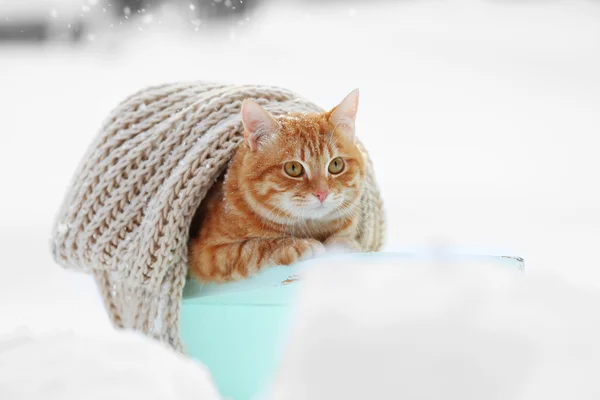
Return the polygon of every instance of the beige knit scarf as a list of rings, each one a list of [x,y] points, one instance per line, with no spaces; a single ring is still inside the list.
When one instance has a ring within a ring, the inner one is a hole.
[[[290,112],[322,112],[321,108],[284,89],[264,86],[238,86],[201,82],[162,85],[142,90],[123,101],[111,114],[79,165],[57,217],[53,232],[52,251],[56,262],[64,267],[91,272],[95,278],[111,320],[118,327],[137,330],[166,343],[178,350],[182,350],[179,332],[179,318],[182,290],[186,279],[188,232],[193,215],[213,182],[223,172],[243,137],[240,109],[243,99],[253,98],[275,115]],[[375,251],[381,247],[384,229],[382,204],[370,160],[367,160],[367,187],[362,200],[362,221],[357,238],[365,251]]]

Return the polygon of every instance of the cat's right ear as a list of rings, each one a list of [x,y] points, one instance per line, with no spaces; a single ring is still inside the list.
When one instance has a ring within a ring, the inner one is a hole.
[[[243,100],[241,112],[243,125],[245,129],[244,136],[246,142],[251,150],[251,151],[255,151],[260,147],[260,142],[276,133],[279,127],[279,125],[275,119],[262,107],[255,101],[250,99],[249,99]]]
[[[354,136],[355,124],[355,120],[357,112],[359,96],[359,91],[357,88],[342,100],[342,102],[331,111],[329,119],[335,128],[352,136]]]

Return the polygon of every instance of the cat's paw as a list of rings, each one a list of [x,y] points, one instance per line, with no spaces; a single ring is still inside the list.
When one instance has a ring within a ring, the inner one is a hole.
[[[278,242],[278,248],[274,251],[271,259],[274,265],[289,265],[302,260],[313,258],[325,252],[325,249],[322,243],[316,240],[312,239],[287,238]]]
[[[300,261],[314,258],[326,252],[323,244],[317,240],[313,239],[298,239],[294,245],[295,250],[297,251],[298,255],[297,261]]]
[[[338,237],[334,236],[327,239],[324,243],[325,246],[329,252],[334,252],[353,253],[360,252],[361,248],[357,241],[352,238],[346,237]]]

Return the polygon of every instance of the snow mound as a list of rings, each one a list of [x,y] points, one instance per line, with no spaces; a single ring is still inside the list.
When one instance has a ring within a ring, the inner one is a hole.
[[[0,339],[0,399],[23,400],[81,400],[109,399],[182,400],[188,399],[215,400],[219,398],[209,373],[204,367],[174,352],[160,344],[137,334],[119,331],[102,337],[82,336],[69,331],[37,336],[22,330]]]
[[[430,260],[399,265],[370,265],[364,261],[358,265],[324,265],[307,276],[298,310],[298,317],[283,363],[273,386],[271,395],[273,399],[435,399],[479,400],[484,399],[600,399],[600,381],[596,378],[600,367],[600,293],[595,289],[574,286],[555,277],[532,274],[476,263],[444,264]]]

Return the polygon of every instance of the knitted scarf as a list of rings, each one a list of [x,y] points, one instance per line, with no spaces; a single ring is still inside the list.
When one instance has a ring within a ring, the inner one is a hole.
[[[243,137],[243,128],[240,115],[242,100],[252,97],[274,115],[290,112],[323,112],[321,108],[287,90],[275,87],[250,85],[239,86],[202,82],[188,82],[151,87],[138,92],[121,102],[111,113],[77,168],[56,219],[53,231],[52,252],[57,263],[67,268],[91,272],[94,276],[108,313],[115,326],[139,331],[168,344],[178,350],[182,350],[179,332],[179,316],[182,290],[186,280],[189,230],[192,218],[211,185],[224,171]],[[370,160],[367,160],[367,176],[366,189],[361,202],[361,223],[356,239],[367,252],[379,250],[383,242],[384,222],[382,203]]]

